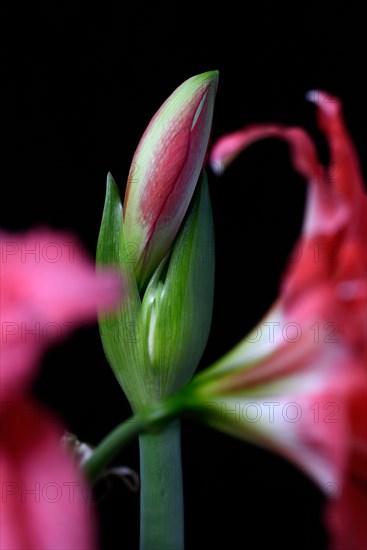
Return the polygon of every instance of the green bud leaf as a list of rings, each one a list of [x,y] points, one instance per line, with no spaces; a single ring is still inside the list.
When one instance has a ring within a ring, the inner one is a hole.
[[[156,395],[145,333],[145,325],[142,321],[142,310],[140,297],[128,248],[124,241],[122,218],[122,206],[118,189],[111,174],[108,174],[104,209],[97,247],[97,265],[110,265],[118,268],[124,281],[124,297],[122,305],[117,313],[99,318],[99,323],[101,338],[106,356],[114,373],[130,402],[133,410],[152,401]]]
[[[153,277],[144,298],[144,307],[146,311],[150,308],[146,323],[149,344],[148,349],[160,398],[169,395],[184,385],[191,377],[197,367],[206,345],[211,323],[213,305],[215,260],[214,255],[214,230],[211,206],[206,176],[204,172],[200,179],[193,202],[177,237],[168,262],[164,260]]]

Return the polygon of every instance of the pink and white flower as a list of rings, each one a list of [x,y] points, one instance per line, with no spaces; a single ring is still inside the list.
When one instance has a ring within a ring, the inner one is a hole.
[[[232,350],[210,368],[195,377],[187,394],[191,407],[199,408],[205,403],[204,417],[207,422],[223,430],[269,448],[286,456],[311,476],[328,495],[333,494],[326,511],[332,548],[358,550],[367,547],[367,395],[366,336],[367,200],[356,153],[343,121],[340,104],[337,99],[323,92],[311,92],[307,97],[317,105],[319,124],[326,135],[330,149],[330,167],[326,169],[320,165],[313,142],[303,129],[274,125],[260,125],[248,127],[219,139],[211,151],[210,161],[215,171],[221,171],[247,146],[257,140],[268,137],[278,137],[290,144],[293,167],[308,180],[308,196],[302,233],[283,280],[279,298],[257,328]],[[314,255],[316,246],[325,254],[318,262]],[[314,331],[326,330],[322,336]]]

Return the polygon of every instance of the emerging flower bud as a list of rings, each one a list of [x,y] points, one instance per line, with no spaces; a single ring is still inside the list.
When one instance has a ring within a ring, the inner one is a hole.
[[[123,223],[125,242],[134,249],[134,269],[139,287],[143,288],[156,268],[169,250],[175,238],[193,195],[205,160],[211,129],[215,96],[219,72],[213,71],[192,77],[179,86],[160,108],[151,121],[141,139],[132,161],[124,202],[124,218]]]
[[[101,315],[99,321],[102,341],[107,358],[134,411],[158,399],[172,394],[190,379],[199,362],[207,341],[211,321],[214,289],[214,230],[208,187],[203,167],[209,142],[218,75],[217,71],[197,75],[183,83],[167,100],[153,118],[143,136],[133,159],[123,209],[118,189],[111,175],[107,179],[106,199],[97,248],[97,264],[117,267],[124,281],[125,299],[119,310],[112,316]]]
[[[149,404],[158,399],[172,394],[189,380],[197,367],[206,345],[211,322],[214,292],[214,233],[212,213],[205,171],[201,177],[192,202],[180,228],[171,251],[162,261],[151,278],[142,298],[139,293],[133,269],[124,252],[126,248],[121,223],[122,207],[117,187],[112,177],[108,175],[106,199],[97,250],[97,262],[102,265],[114,265],[120,269],[124,281],[125,299],[119,311],[113,316],[101,316],[99,320],[102,341],[107,358],[134,411]]]

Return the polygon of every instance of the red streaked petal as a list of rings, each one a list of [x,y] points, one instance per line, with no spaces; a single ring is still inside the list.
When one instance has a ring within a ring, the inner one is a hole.
[[[339,497],[334,499],[332,498],[326,507],[325,520],[329,529],[330,537],[330,550],[344,550],[348,549],[355,550],[365,550],[367,547],[367,524],[366,520],[367,514],[367,488],[365,484],[364,485],[349,477],[345,482]]]
[[[359,161],[355,148],[344,122],[342,114],[342,108],[339,99],[324,91],[315,90],[307,93],[306,98],[317,106],[318,110],[318,122],[321,129],[326,135],[330,151],[330,157],[329,179],[331,184],[344,200],[358,207],[357,202],[361,195],[364,195],[364,186],[360,168]]]
[[[135,248],[134,267],[139,286],[144,286],[154,270],[169,250],[184,217],[196,187],[206,156],[210,135],[215,96],[218,78],[217,70],[190,78],[178,87],[164,103],[151,120],[140,141],[133,158],[123,208],[123,225],[125,241]]]
[[[345,222],[347,213],[343,205],[330,190],[327,185],[325,171],[318,160],[315,148],[310,138],[302,128],[286,128],[280,125],[258,125],[246,127],[242,130],[226,135],[219,139],[213,147],[210,156],[210,164],[215,171],[220,173],[247,147],[258,140],[266,138],[278,138],[287,141],[291,148],[291,157],[295,169],[310,182],[309,187],[303,233],[307,235],[324,234],[334,234]]]
[[[309,186],[303,231],[287,270],[278,300],[285,319],[297,322],[305,319],[309,329],[317,326],[331,331],[319,338],[313,349],[305,338],[291,344],[275,342],[273,350],[252,363],[241,366],[235,350],[244,351],[251,358],[247,345],[238,346],[221,361],[209,371],[213,377],[202,375],[203,383],[207,379],[207,389],[223,393],[223,399],[260,400],[266,395],[284,401],[293,399],[306,404],[312,397],[323,406],[333,402],[341,404],[342,422],[323,426],[300,422],[294,429],[283,425],[253,426],[252,439],[285,455],[316,479],[327,481],[328,463],[332,474],[330,481],[330,503],[327,516],[333,550],[367,549],[367,404],[366,353],[367,199],[356,152],[343,120],[339,100],[326,93],[316,91],[307,95],[318,107],[319,125],[326,135],[330,149],[330,164],[327,170],[320,166],[313,143],[303,130],[273,125],[252,126],[221,138],[213,147],[210,159],[214,171],[221,172],[246,147],[260,138],[273,137],[284,139],[290,144],[293,167],[308,180]],[[237,369],[227,369],[226,357],[233,360],[235,354]],[[252,426],[243,426],[246,438]],[[241,435],[239,428],[231,430]]]
[[[260,125],[247,126],[243,129],[223,136],[218,139],[213,146],[210,152],[209,159],[209,163],[213,171],[218,174],[222,174],[225,170],[245,148],[261,139],[273,137],[281,137],[284,128],[280,125],[272,125],[270,124]]]
[[[307,98],[317,105],[319,125],[327,136],[330,152],[330,162],[328,178],[330,184],[349,212],[349,219],[340,253],[340,278],[349,279],[359,277],[365,280],[367,267],[367,198],[357,154],[353,143],[343,120],[341,104],[338,99],[325,92],[315,91],[307,93]]]

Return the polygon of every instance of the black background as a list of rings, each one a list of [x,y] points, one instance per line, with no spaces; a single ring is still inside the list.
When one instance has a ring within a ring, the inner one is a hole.
[[[228,1],[216,7],[198,5],[149,3],[120,8],[69,1],[57,3],[32,3],[31,7],[2,7],[1,26],[1,227],[18,232],[38,224],[75,231],[93,256],[103,207],[106,173],[111,170],[123,194],[132,155],[149,120],[169,94],[186,78],[208,70],[219,69],[220,77],[213,128],[213,139],[249,123],[275,121],[305,127],[316,139],[322,159],[327,160],[327,147],[317,128],[314,108],[303,99],[307,90],[317,88],[327,90],[343,98],[346,118],[362,161],[367,139],[365,98],[367,89],[362,80],[363,18],[352,5],[299,3],[292,9],[278,2],[259,2],[233,6]],[[230,348],[256,324],[277,295],[278,282],[301,226],[306,185],[290,166],[287,145],[270,139],[248,149],[220,180],[209,172],[217,239],[217,275],[213,327],[200,369]],[[189,421],[184,421],[182,433],[187,549],[203,547],[248,548],[276,547],[325,549],[327,537],[322,523],[323,496],[312,482],[280,458]],[[35,391],[38,397],[59,413],[78,438],[95,444],[131,411],[105,359],[96,325],[78,330],[64,345],[48,351]],[[108,492],[105,486],[98,491],[101,549],[137,548],[139,498],[118,482]],[[138,469],[138,445],[133,442],[116,462]]]

